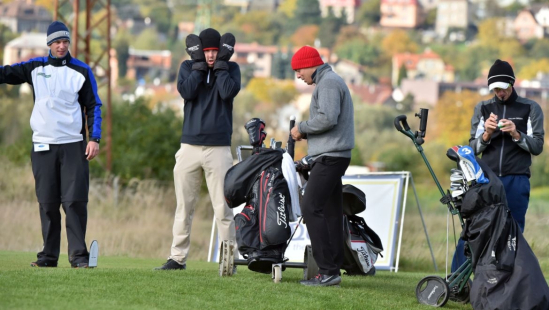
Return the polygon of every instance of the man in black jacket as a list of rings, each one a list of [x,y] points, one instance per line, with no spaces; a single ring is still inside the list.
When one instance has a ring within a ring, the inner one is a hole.
[[[176,164],[174,168],[174,180],[177,203],[173,228],[173,239],[170,256],[164,265],[154,269],[161,270],[171,270],[186,269],[186,262],[190,246],[190,234],[195,205],[199,197],[203,172],[205,176],[221,240],[235,240],[235,231],[233,214],[226,204],[223,190],[225,173],[232,166],[233,160],[230,148],[232,131],[232,121],[233,99],[239,93],[241,76],[239,66],[234,62],[228,61],[234,52],[235,37],[229,33],[220,36],[219,31],[209,28],[202,31],[199,36],[192,34],[186,38],[187,52],[192,58],[183,62],[180,67],[177,87],[184,101],[184,118],[180,150],[176,154]]]
[[[476,155],[482,154],[482,159],[497,175],[504,185],[509,211],[523,233],[525,226],[525,217],[528,207],[530,192],[530,168],[532,161],[532,155],[538,155],[542,152],[544,143],[543,112],[539,105],[534,101],[518,96],[513,86],[515,81],[513,69],[509,63],[498,59],[489,70],[488,81],[489,90],[493,90],[495,94],[493,98],[476,104],[471,122],[471,136],[469,143]],[[463,257],[457,263],[455,258],[451,268],[455,270],[464,259]],[[458,246],[457,253],[462,253]]]

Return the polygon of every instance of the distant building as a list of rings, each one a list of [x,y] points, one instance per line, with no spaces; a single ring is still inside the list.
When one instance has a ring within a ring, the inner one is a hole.
[[[5,65],[23,62],[35,57],[39,57],[48,56],[49,48],[46,43],[47,33],[23,33],[21,36],[7,43],[4,49],[4,55],[3,64]]]
[[[416,0],[381,0],[380,9],[381,16],[380,21],[380,25],[384,27],[403,28],[415,28],[422,24],[425,19],[425,15],[420,3]]]
[[[454,82],[454,68],[450,65],[445,64],[441,57],[429,49],[427,49],[421,54],[413,54],[409,53],[395,54],[392,60],[392,73],[391,80],[393,86],[397,86],[402,66],[405,68],[406,76],[400,78],[423,80],[430,80],[440,82]]]
[[[531,8],[522,10],[517,16],[514,22],[514,27],[516,38],[522,42],[525,42],[531,39],[540,39],[548,36],[549,30],[549,5],[545,4],[545,5],[532,6]]]
[[[439,1],[441,0],[418,0],[421,5],[425,11],[428,11],[432,9],[436,9]]]
[[[6,25],[13,32],[19,33],[26,32],[37,32],[46,33],[49,25],[53,20],[50,12],[43,7],[34,4],[34,1],[30,0],[15,0],[10,2],[4,3],[0,2],[0,23]]]
[[[435,30],[439,38],[443,38],[452,30],[462,30],[464,34],[463,35],[465,38],[465,32],[473,20],[473,9],[471,3],[467,0],[438,0],[437,13],[435,24]]]
[[[363,76],[367,69],[359,64],[358,64],[346,59],[339,59],[333,66],[333,70],[340,75],[347,85],[358,85],[363,84]]]
[[[254,77],[272,77],[273,75],[272,68],[273,70],[274,55],[280,52],[287,54],[288,47],[267,46],[259,44],[255,42],[253,43],[237,43],[235,46],[235,52],[230,60],[237,62],[241,67],[241,71],[245,68],[251,68]],[[325,48],[319,48],[318,51],[325,62],[329,61],[330,53],[329,49]],[[292,55],[301,47],[294,47],[290,54]]]
[[[353,23],[355,19],[356,13],[362,2],[361,0],[319,0],[322,17],[327,17],[330,6],[331,7],[336,17],[341,17],[344,13],[348,19],[345,21],[349,24]]]
[[[161,80],[166,80],[169,78],[169,74],[172,58],[171,52],[168,50],[138,50],[130,47],[129,50],[129,57],[127,61],[127,71],[126,78],[140,81],[146,79],[153,80],[157,78]]]
[[[241,8],[241,12],[246,12],[254,10],[258,10],[272,12],[274,13],[277,9],[279,5],[282,0],[224,0],[224,5],[231,6],[236,6]]]

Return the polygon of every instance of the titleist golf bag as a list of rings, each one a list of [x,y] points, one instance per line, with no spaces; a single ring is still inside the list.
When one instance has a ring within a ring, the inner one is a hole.
[[[291,235],[290,221],[289,216],[291,200],[287,183],[283,175],[281,166],[283,155],[283,150],[279,149],[255,148],[252,155],[234,166],[227,173],[225,179],[225,198],[229,206],[233,208],[245,203],[243,210],[235,216],[236,237],[239,251],[242,256],[248,260],[248,269],[263,273],[271,273],[273,263],[283,262],[287,241]]]
[[[351,185],[347,184],[342,187],[343,195],[344,229],[345,231],[344,262],[342,266],[347,275],[375,275],[375,269],[374,265],[383,248],[380,238],[366,223],[362,217],[356,215],[366,209],[366,198],[364,193],[359,189]]]

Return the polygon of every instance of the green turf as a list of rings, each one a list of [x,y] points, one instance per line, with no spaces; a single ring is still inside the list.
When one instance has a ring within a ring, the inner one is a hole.
[[[161,265],[162,260],[119,257],[99,257],[99,267],[94,269],[71,269],[66,256],[61,256],[58,268],[33,268],[28,264],[35,259],[35,253],[0,251],[0,309],[224,309],[426,309],[430,307],[418,303],[415,296],[415,285],[427,274],[380,271],[373,277],[344,277],[340,287],[306,287],[299,284],[304,270],[291,268],[283,272],[282,283],[274,283],[269,275],[249,271],[246,266],[239,266],[237,274],[231,277],[221,278],[218,274],[218,264],[190,260],[187,264],[188,270],[174,271],[152,271],[153,267]],[[446,304],[445,309],[471,309],[471,305],[464,305],[450,301]]]

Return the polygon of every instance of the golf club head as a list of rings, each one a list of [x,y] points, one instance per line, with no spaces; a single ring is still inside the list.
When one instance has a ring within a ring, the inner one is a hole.
[[[452,191],[452,198],[456,198],[462,196],[464,193],[464,191],[460,190],[454,190],[456,191]]]
[[[452,147],[447,150],[446,155],[448,158],[457,163],[459,162],[459,158],[458,151],[460,147],[462,147],[461,145],[457,145]]]
[[[485,184],[489,182],[488,178],[486,178],[480,166],[476,160],[473,150],[470,146],[463,146],[458,149],[457,153],[459,157],[459,165],[464,174],[466,179],[468,182],[475,181],[478,183]]]

